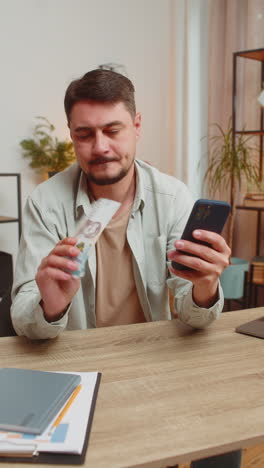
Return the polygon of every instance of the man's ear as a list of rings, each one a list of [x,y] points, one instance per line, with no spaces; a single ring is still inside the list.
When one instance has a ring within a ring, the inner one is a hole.
[[[134,121],[134,125],[136,130],[136,137],[138,138],[140,136],[141,126],[141,113],[137,112],[139,113],[136,113]]]

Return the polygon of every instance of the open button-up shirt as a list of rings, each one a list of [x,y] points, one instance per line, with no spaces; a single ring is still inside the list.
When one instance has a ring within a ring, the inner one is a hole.
[[[53,249],[57,242],[68,236],[74,236],[80,220],[89,213],[90,206],[85,175],[76,163],[69,168],[36,187],[26,204],[23,219],[23,230],[17,262],[13,291],[13,302],[11,313],[14,328],[19,335],[25,335],[32,339],[56,337],[63,329],[83,329],[96,327],[96,249],[92,250],[86,263],[86,273],[81,282],[81,286],[64,316],[56,322],[48,323],[45,319],[40,303],[41,297],[35,279],[37,269],[42,259]],[[219,285],[219,299],[213,306],[207,309],[199,307],[192,300],[192,283],[169,273],[166,252],[173,247],[174,241],[180,238],[193,204],[192,196],[186,186],[174,177],[162,173],[155,168],[141,161],[136,160],[137,185],[135,197],[127,229],[127,239],[132,252],[134,277],[139,298],[146,320],[153,321],[171,318],[168,294],[168,286],[173,291],[175,311],[182,321],[194,327],[201,328],[206,326],[219,316],[223,307],[223,294]]]

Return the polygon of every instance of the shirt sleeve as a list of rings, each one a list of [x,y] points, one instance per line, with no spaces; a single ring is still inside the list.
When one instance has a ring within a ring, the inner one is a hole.
[[[168,287],[172,290],[174,298],[174,310],[180,320],[189,325],[195,328],[203,328],[207,326],[219,317],[222,311],[224,303],[224,299],[220,281],[218,285],[218,300],[209,308],[203,308],[194,303],[192,295],[193,284],[189,281],[173,275],[168,269],[168,277],[167,281]],[[186,187],[183,187],[178,197],[177,209],[171,210],[169,214],[170,220],[170,227],[168,237],[167,250],[173,249],[175,240],[179,239],[184,228],[193,205],[193,199],[190,193]],[[167,262],[169,268],[170,262]]]
[[[174,310],[180,320],[185,323],[195,328],[204,328],[211,324],[214,320],[218,319],[223,309],[224,301],[223,292],[219,281],[218,290],[218,298],[214,304],[209,308],[203,308],[194,303],[192,296],[192,290],[193,286],[191,282],[178,278],[174,280],[172,277],[169,281],[174,290]],[[175,282],[177,282],[177,286],[175,286]]]
[[[68,311],[59,321],[50,323],[46,321],[41,306],[39,305],[41,298],[35,279],[36,272],[41,261],[52,249],[60,239],[54,226],[42,212],[36,202],[29,198],[25,207],[23,215],[23,233],[21,239],[16,265],[15,277],[12,292],[12,298],[11,317],[14,328],[18,335],[24,335],[32,339],[50,338],[54,338],[67,326],[68,316]]]

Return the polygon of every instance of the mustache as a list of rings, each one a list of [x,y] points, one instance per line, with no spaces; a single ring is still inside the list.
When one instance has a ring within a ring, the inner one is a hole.
[[[94,165],[106,163],[115,161],[119,161],[119,158],[115,157],[109,157],[99,156],[93,159],[93,160],[89,162],[89,165]]]

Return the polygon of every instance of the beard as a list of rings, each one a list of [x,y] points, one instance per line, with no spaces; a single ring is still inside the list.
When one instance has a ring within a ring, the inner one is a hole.
[[[112,177],[97,177],[91,174],[86,174],[87,180],[92,183],[99,186],[113,185],[121,180],[127,175],[128,171],[129,170],[121,169],[119,173],[116,176]]]
[[[119,173],[112,177],[98,177],[90,173],[86,173],[86,177],[88,182],[91,182],[96,185],[101,186],[112,185],[118,182],[124,178],[128,173],[131,167],[134,163],[134,158],[128,168],[121,168],[119,172]],[[96,160],[90,164],[92,165],[96,164]],[[101,160],[104,158],[100,158]]]

